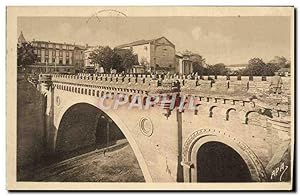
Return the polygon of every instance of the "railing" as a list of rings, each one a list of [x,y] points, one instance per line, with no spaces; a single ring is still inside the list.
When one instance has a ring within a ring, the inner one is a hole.
[[[72,75],[54,74],[51,81],[56,82],[75,83],[89,85],[95,85],[124,88],[152,91],[162,88],[167,88],[161,84],[172,84],[171,90],[173,87],[180,88],[181,92],[192,93],[211,93],[213,92],[225,95],[229,93],[231,94],[242,95],[245,93],[249,93],[254,94],[260,92],[265,92],[269,90],[271,82],[271,77],[251,77],[241,76],[237,77],[219,76],[203,76],[195,78],[187,78],[187,76],[169,75],[170,76],[156,75],[151,75],[115,74],[84,74]],[[284,82],[283,90],[285,94],[290,94],[290,79]]]

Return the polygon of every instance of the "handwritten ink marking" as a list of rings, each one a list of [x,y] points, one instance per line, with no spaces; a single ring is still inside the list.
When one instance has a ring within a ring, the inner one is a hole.
[[[284,162],[279,165],[281,166],[276,167],[272,172],[271,176],[271,180],[279,175],[279,181],[282,181],[282,176],[284,175],[288,168],[288,165],[284,165],[286,164]]]
[[[98,22],[102,21],[100,19],[101,16],[98,15],[104,13],[110,14],[111,17],[126,17],[128,16],[124,13],[120,11],[112,9],[105,9],[103,10],[97,11],[97,12],[87,19],[86,23],[88,23],[91,19],[95,17],[98,21]]]

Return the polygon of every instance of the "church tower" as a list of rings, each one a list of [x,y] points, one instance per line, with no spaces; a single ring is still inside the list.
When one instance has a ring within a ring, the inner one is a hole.
[[[22,30],[18,38],[18,44],[21,44],[26,42],[25,38],[24,37]]]

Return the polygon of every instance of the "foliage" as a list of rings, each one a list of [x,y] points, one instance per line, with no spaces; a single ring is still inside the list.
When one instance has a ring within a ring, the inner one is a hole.
[[[258,76],[272,76],[274,75],[276,71],[280,69],[280,67],[278,64],[274,63],[268,63],[266,64],[262,59],[258,58],[253,58],[248,61],[248,65],[245,69],[241,70],[240,75]]]
[[[120,67],[121,61],[121,57],[114,52],[109,46],[100,46],[90,53],[89,59],[90,59],[92,64],[97,64],[103,67],[104,71],[107,73],[109,72],[111,68],[113,69],[117,69],[119,65]]]
[[[197,62],[192,62],[193,70],[195,72],[199,74],[197,75],[208,75],[208,69],[204,66],[203,65],[201,62],[195,61]]]
[[[112,69],[116,69],[118,73],[119,72],[125,71],[126,69],[130,69],[136,62],[136,56],[129,50],[121,49],[113,50],[108,46],[99,46],[99,47],[94,50],[94,51],[90,53],[89,59],[90,59],[92,64],[97,64],[103,67],[105,73],[109,73],[111,68]]]
[[[190,56],[190,59],[192,62],[193,71],[198,73],[200,75],[207,75],[208,73],[208,71],[206,67],[205,58],[204,59],[201,55],[193,53],[189,51],[185,51],[184,55],[185,54],[186,54]]]
[[[23,42],[25,43],[18,44],[17,47],[17,66],[22,66],[27,67],[25,66],[30,65],[36,62],[37,58],[37,56],[34,52],[34,47],[28,42]]]
[[[123,49],[122,52],[118,52],[116,49],[115,52],[120,56],[121,60],[121,66],[117,69],[120,73],[120,71],[125,71],[132,68],[134,64],[135,65],[138,64],[137,56],[133,54],[131,50]]]
[[[267,64],[271,64],[280,68],[290,68],[290,61],[285,58],[286,57],[280,56],[282,57],[276,56]]]
[[[227,68],[226,68],[225,64],[221,63],[216,64],[211,66],[210,64],[208,67],[208,71],[209,75],[227,75],[229,73],[229,69]]]

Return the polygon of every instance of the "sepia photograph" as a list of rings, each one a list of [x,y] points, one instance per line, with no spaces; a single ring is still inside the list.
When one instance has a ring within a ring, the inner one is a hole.
[[[291,190],[293,186],[295,93],[294,37],[294,7],[102,7],[28,7],[8,6],[6,31],[7,85],[7,190],[244,190]]]

